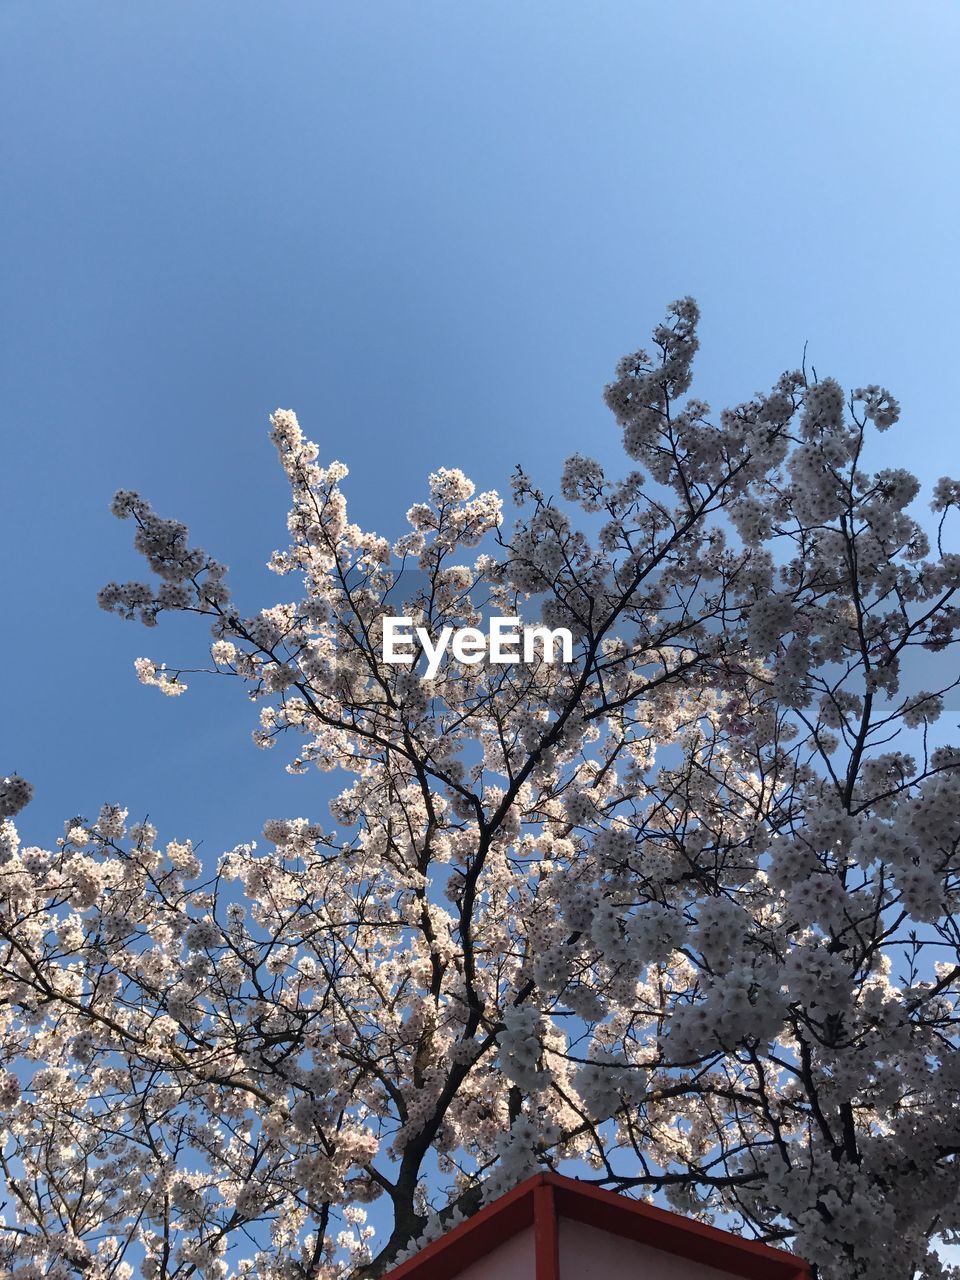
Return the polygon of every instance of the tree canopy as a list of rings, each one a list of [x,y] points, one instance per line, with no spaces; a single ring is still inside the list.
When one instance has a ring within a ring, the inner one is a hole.
[[[12,820],[31,790],[16,776],[0,784],[0,1157],[7,1186],[0,1259],[10,1277],[257,1277],[267,1280],[375,1276],[534,1170],[553,1167],[795,1249],[823,1280],[906,1280],[947,1275],[930,1242],[959,1228],[960,1072],[956,1033],[960,974],[960,750],[934,736],[956,678],[960,554],[944,549],[944,521],[960,500],[960,481],[936,484],[929,530],[909,509],[920,487],[907,469],[869,470],[870,436],[898,421],[895,399],[873,384],[851,392],[800,369],[718,416],[689,393],[698,311],[687,298],[672,305],[648,348],[622,358],[604,397],[622,431],[626,466],[618,478],[581,454],[565,461],[556,502],[519,469],[511,479],[515,518],[456,469],[438,468],[394,542],[349,522],[340,462],[324,466],[290,410],[273,414],[270,435],[291,487],[290,544],[270,561],[295,598],[249,614],[232,597],[225,568],[133,491],[114,499],[150,569],[150,580],[105,586],[101,606],[152,627],[170,610],[202,614],[212,627],[211,669],[232,675],[260,707],[256,742],[286,752],[292,772],[330,772],[328,814],[267,819],[261,837],[205,866],[182,834],[171,840],[108,803],[95,820],[73,819],[49,850],[22,846]],[[497,664],[486,657],[400,664],[383,660],[384,619],[404,615],[428,632],[478,626],[492,614],[570,630],[574,659]],[[184,672],[142,657],[138,677],[171,696],[185,690]]]

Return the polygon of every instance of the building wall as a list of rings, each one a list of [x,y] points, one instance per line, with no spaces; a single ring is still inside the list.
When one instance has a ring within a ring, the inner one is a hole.
[[[686,1260],[572,1220],[560,1218],[559,1225],[560,1280],[634,1280],[706,1280],[730,1280],[730,1273]]]
[[[535,1258],[533,1229],[528,1227],[458,1273],[458,1280],[535,1280]]]

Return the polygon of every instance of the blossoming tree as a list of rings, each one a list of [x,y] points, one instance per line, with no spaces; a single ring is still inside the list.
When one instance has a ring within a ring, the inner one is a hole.
[[[960,752],[932,737],[951,688],[960,556],[942,548],[943,518],[960,500],[960,484],[944,479],[935,488],[936,548],[907,509],[919,487],[905,469],[867,470],[871,434],[896,422],[897,403],[875,385],[852,392],[798,372],[716,418],[688,393],[698,310],[684,299],[655,331],[652,348],[622,359],[606,394],[634,469],[616,480],[586,456],[566,461],[558,504],[516,472],[517,523],[507,528],[496,493],[477,494],[460,471],[440,469],[395,543],[348,522],[340,463],[322,467],[290,411],[273,415],[271,436],[291,486],[290,545],[271,565],[296,583],[296,599],[249,615],[232,600],[224,568],[132,491],[115,498],[156,581],[104,587],[102,607],[153,626],[168,609],[200,613],[213,625],[212,665],[242,682],[260,705],[259,745],[292,744],[290,770],[334,773],[331,816],[266,821],[266,851],[245,844],[204,868],[186,839],[167,842],[111,804],[93,821],[73,820],[51,851],[22,847],[11,819],[30,796],[22,779],[3,779],[0,884],[0,1157],[6,1184],[0,1263],[12,1277],[237,1277],[372,1277],[537,1167],[557,1167],[796,1248],[825,1280],[902,1280],[947,1275],[929,1242],[960,1227],[958,999],[960,992]],[[383,661],[383,619],[402,613],[430,630],[475,624],[488,612],[569,628],[576,642],[573,662],[445,661],[434,674]],[[184,690],[183,673],[140,659],[139,678],[171,696]],[[922,655],[923,688],[910,687],[911,655]]]

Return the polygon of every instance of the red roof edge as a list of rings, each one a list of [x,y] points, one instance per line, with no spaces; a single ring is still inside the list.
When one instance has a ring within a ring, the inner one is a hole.
[[[534,1225],[538,1280],[554,1280],[557,1269],[557,1218],[567,1218],[681,1257],[723,1270],[742,1280],[810,1280],[810,1267],[797,1256],[707,1225],[686,1217],[567,1177],[547,1172],[535,1174],[386,1274],[385,1280],[448,1280],[525,1228]]]
[[[809,1280],[810,1270],[807,1264],[795,1255],[702,1223],[690,1218],[555,1174],[544,1174],[545,1178],[554,1184],[559,1215],[666,1252],[719,1269],[746,1280]]]
[[[534,1222],[534,1187],[542,1183],[542,1175],[535,1175],[486,1206],[386,1274],[383,1280],[447,1280]]]

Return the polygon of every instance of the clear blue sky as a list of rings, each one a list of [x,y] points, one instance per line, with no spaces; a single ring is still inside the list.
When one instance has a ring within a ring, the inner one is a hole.
[[[354,517],[391,535],[437,465],[462,465],[482,486],[502,486],[518,460],[554,487],[563,456],[577,449],[615,458],[618,433],[599,396],[617,357],[642,342],[670,298],[693,292],[705,311],[697,392],[717,405],[744,398],[799,362],[805,340],[814,364],[850,384],[886,381],[905,404],[905,423],[880,442],[884,462],[907,459],[927,480],[956,470],[957,56],[960,10],[954,3],[821,3],[517,0],[342,3],[242,0],[5,0],[0,7],[4,352],[1,357],[3,597],[0,769],[29,776],[39,792],[21,822],[30,842],[54,840],[64,818],[114,799],[155,819],[166,837],[194,836],[210,855],[258,833],[265,816],[324,816],[322,778],[288,778],[280,751],[264,757],[249,743],[254,711],[231,683],[195,680],[186,698],[170,701],[136,683],[131,662],[140,654],[193,664],[204,645],[203,628],[166,625],[151,633],[98,612],[94,594],[106,579],[141,576],[124,526],[106,511],[115,488],[136,487],[227,562],[247,612],[291,589],[262,568],[285,534],[285,494],[264,429],[276,405],[294,407],[325,453],[348,462]]]

